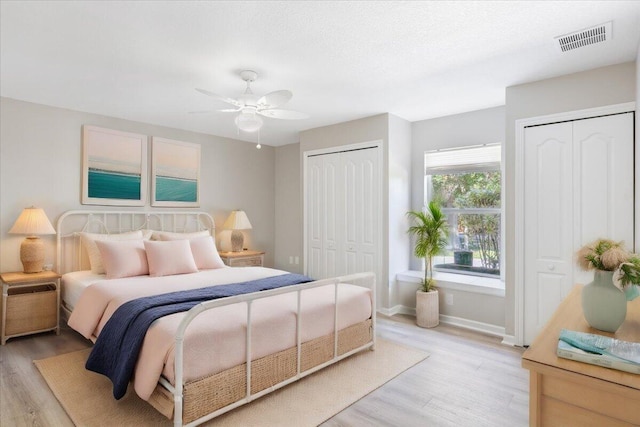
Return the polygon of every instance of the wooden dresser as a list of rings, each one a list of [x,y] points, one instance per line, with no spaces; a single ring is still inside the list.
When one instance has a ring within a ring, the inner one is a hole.
[[[628,341],[640,342],[640,297],[628,304],[628,311],[625,323],[613,334],[590,328],[583,316],[581,306],[581,285],[577,285],[561,304],[551,319],[522,357],[522,366],[530,371],[530,426],[640,426],[640,375],[633,374],[561,358],[555,356],[559,334],[562,328],[578,331],[601,334]]]

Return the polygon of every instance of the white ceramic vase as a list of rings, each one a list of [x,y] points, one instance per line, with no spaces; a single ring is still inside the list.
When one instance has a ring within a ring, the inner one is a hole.
[[[439,295],[437,290],[433,290],[426,292],[419,290],[416,293],[416,322],[418,326],[425,328],[431,328],[439,325]]]

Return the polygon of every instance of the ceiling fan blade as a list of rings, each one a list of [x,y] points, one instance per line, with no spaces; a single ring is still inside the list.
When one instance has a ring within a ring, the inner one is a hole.
[[[187,113],[189,114],[215,114],[220,113],[237,112],[241,110],[241,108],[230,108],[230,109],[211,110],[195,111],[191,111]]]
[[[257,103],[258,106],[264,108],[274,108],[279,107],[283,105],[289,101],[293,95],[291,91],[285,90],[279,90],[267,94],[260,98]]]
[[[203,94],[207,95],[216,99],[223,102],[236,106],[236,107],[240,107],[241,105],[237,100],[219,95],[204,89],[198,88],[196,88],[197,91]]]
[[[265,110],[261,110],[257,112],[264,116],[279,119],[283,119],[292,120],[305,119],[310,117],[308,114],[300,112],[288,110],[276,109],[269,109]]]

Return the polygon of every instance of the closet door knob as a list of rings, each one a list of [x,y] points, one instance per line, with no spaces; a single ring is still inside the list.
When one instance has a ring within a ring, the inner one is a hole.
[[[551,264],[548,265],[548,270],[552,271],[555,270],[555,265]]]

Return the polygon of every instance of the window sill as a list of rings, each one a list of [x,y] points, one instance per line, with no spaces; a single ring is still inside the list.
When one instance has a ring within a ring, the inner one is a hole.
[[[473,293],[490,295],[504,297],[505,293],[504,283],[499,279],[483,277],[440,272],[434,272],[434,278],[437,282],[437,288],[449,289]],[[419,284],[422,280],[424,276],[424,271],[405,271],[396,275],[396,279],[400,281]]]

